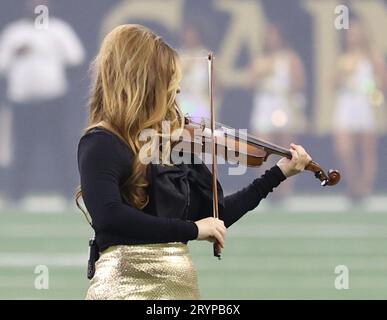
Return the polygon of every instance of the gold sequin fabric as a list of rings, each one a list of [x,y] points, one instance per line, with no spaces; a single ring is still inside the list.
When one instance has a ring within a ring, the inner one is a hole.
[[[131,245],[123,245],[113,246],[104,251],[96,263],[96,271],[94,276],[91,280],[86,299],[95,300],[106,299],[155,300],[200,299],[197,277],[197,273],[189,252],[188,245],[181,243],[161,243],[159,244]]]

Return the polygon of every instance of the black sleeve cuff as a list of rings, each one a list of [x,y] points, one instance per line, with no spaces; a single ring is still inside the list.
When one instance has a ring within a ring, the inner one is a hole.
[[[278,179],[279,183],[285,180],[286,178],[286,177],[283,173],[281,169],[280,169],[278,165],[276,165],[272,167],[269,171],[271,174],[272,172],[274,176]]]
[[[180,219],[177,227],[178,237],[181,241],[186,241],[193,240],[197,239],[198,235],[198,228],[195,222],[189,220],[185,221]]]

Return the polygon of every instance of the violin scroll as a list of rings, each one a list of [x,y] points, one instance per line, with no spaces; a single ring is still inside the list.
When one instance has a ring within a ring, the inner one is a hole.
[[[337,170],[330,169],[327,175],[324,171],[319,164],[313,161],[312,161],[306,166],[305,170],[306,170],[314,172],[316,178],[320,180],[322,186],[333,186],[337,184],[340,180],[341,176],[339,171]]]

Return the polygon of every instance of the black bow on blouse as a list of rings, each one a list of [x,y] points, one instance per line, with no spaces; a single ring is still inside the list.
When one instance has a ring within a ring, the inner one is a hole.
[[[153,192],[154,210],[157,216],[163,217],[187,219],[187,209],[190,198],[190,186],[194,184],[196,189],[200,192],[204,201],[208,201],[208,205],[212,206],[213,189],[212,188],[212,177],[211,173],[204,163],[198,164],[182,164],[170,166],[160,165],[151,165],[151,170],[152,180],[151,185]],[[218,200],[220,206],[224,207],[224,198],[221,186],[217,181],[219,191]]]

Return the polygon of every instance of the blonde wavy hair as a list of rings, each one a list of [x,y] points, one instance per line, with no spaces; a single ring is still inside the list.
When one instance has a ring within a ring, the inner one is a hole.
[[[94,74],[94,83],[92,87],[89,103],[89,121],[85,131],[98,127],[102,127],[112,132],[125,142],[133,153],[132,174],[121,188],[122,195],[132,205],[140,209],[144,208],[149,200],[146,189],[149,184],[147,180],[147,165],[142,163],[139,154],[141,148],[148,144],[139,138],[141,132],[145,129],[153,129],[162,136],[162,122],[166,120],[170,121],[171,131],[183,128],[184,120],[176,101],[181,75],[177,52],[173,49],[161,38],[145,27],[140,25],[127,24],[116,27],[104,39],[99,52],[91,67]],[[76,194],[76,201],[79,208],[79,199],[83,195],[80,187]]]

